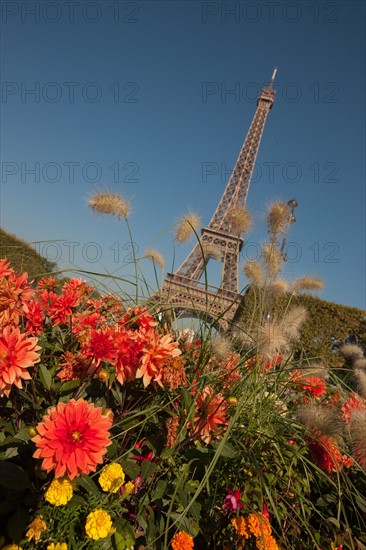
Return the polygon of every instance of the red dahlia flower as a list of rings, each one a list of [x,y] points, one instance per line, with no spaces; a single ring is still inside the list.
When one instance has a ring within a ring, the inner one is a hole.
[[[103,463],[103,456],[111,442],[109,438],[109,430],[112,424],[110,418],[102,414],[102,408],[88,403],[82,399],[76,400],[72,399],[67,403],[58,403],[57,407],[53,407],[36,428],[38,433],[32,440],[38,446],[33,456],[44,460],[41,467],[48,472],[54,470],[56,478],[67,475],[71,480],[82,473],[87,474],[96,470],[97,464]]]

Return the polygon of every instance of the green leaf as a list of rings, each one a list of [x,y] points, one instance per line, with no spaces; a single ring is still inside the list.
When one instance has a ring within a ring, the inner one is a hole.
[[[179,528],[177,529],[184,531],[191,536],[194,537],[199,533],[199,526],[196,521],[192,518],[189,518],[185,517],[181,518],[181,514],[177,513],[172,513],[171,516],[175,521],[175,525]]]
[[[93,494],[97,496],[100,496],[100,492],[97,485],[95,483],[90,477],[84,474],[78,478],[78,484],[84,488],[88,493],[89,494]]]
[[[131,479],[135,479],[139,474],[140,473],[140,469],[139,465],[134,462],[130,461],[127,459],[123,459],[120,461],[122,467],[124,471]]]
[[[74,389],[80,385],[80,380],[73,380],[65,382],[61,385],[60,390],[61,393],[71,392]]]
[[[18,451],[18,447],[8,447],[2,457],[3,460],[7,460],[16,456],[19,454]]]
[[[363,498],[359,494],[355,496],[355,498],[357,505],[361,510],[364,513],[366,513],[366,500]]]
[[[32,487],[30,480],[28,476],[24,470],[20,467],[16,465],[9,462],[2,461],[0,464],[0,485],[8,489],[17,491],[26,489]]]
[[[154,472],[156,469],[157,468],[157,464],[154,463],[147,460],[145,461],[143,461],[141,467],[141,471],[143,479],[144,480],[148,479]]]
[[[192,424],[194,421],[194,417],[195,409],[193,405],[193,400],[192,396],[185,387],[181,388],[183,398],[184,406],[184,408],[187,412],[187,420],[191,422]]]
[[[111,389],[112,393],[117,403],[121,406],[123,405],[123,397],[121,392],[119,388],[117,387]]]
[[[159,499],[163,497],[166,491],[167,486],[167,482],[164,480],[159,480],[152,494],[151,500],[152,502]]]
[[[52,382],[52,377],[50,372],[46,367],[45,365],[41,364],[39,367],[39,375],[41,382],[45,389],[49,390],[51,388]]]
[[[234,448],[233,446],[226,442],[223,447],[222,447],[220,452],[220,456],[227,458],[233,458],[236,456],[237,452]],[[215,441],[215,440],[211,442],[212,446],[215,450],[219,447],[220,443],[220,441]]]
[[[8,522],[7,528],[7,532],[10,538],[17,543],[20,541],[26,528],[28,523],[29,517],[28,511],[23,507],[19,506],[11,517]]]

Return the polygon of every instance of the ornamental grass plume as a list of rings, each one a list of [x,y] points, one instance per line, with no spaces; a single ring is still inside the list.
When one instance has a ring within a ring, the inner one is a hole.
[[[232,351],[232,348],[231,343],[227,338],[220,336],[215,338],[212,342],[211,347],[212,354],[216,356],[217,358],[221,359],[225,359],[229,356]]]
[[[119,194],[117,193],[105,191],[96,193],[91,197],[87,201],[88,204],[92,211],[98,214],[114,215],[118,218],[127,218],[130,212],[131,208],[131,204]]]
[[[328,409],[321,405],[316,403],[309,403],[298,408],[297,417],[301,424],[314,433],[314,430],[325,436],[334,436],[340,433],[342,426],[341,422],[336,412]]]
[[[193,539],[190,535],[183,531],[179,531],[181,532],[176,533],[173,538],[171,542],[171,546],[173,550],[192,550],[194,547],[194,543]]]
[[[353,364],[354,368],[357,369],[366,370],[366,358],[358,358],[360,359],[356,359]]]
[[[289,209],[286,203],[282,201],[278,201],[273,203],[269,206],[267,217],[268,230],[271,235],[275,237],[279,234],[285,229],[286,225],[289,221],[290,217]]]
[[[255,260],[250,260],[245,263],[244,268],[244,273],[246,277],[250,280],[253,285],[260,287],[264,285],[265,275],[263,269],[260,263]]]
[[[264,355],[270,357],[272,357],[274,353],[282,350],[286,348],[288,343],[282,328],[280,324],[274,321],[265,321],[263,325],[259,327],[258,334],[258,348],[260,355]]]
[[[252,218],[250,214],[247,209],[239,205],[232,208],[228,211],[227,216],[227,220],[230,225],[233,232],[238,233],[245,233],[251,228],[252,224]]]
[[[363,352],[362,348],[355,344],[344,344],[344,345],[340,347],[339,351],[343,357],[353,362],[357,360],[363,359]]]
[[[268,275],[272,278],[276,277],[281,270],[283,259],[282,253],[279,248],[275,244],[271,243],[267,243],[262,246],[262,252],[265,265],[267,269]]]
[[[324,283],[321,279],[309,276],[305,276],[296,280],[292,285],[291,289],[295,294],[300,292],[307,291],[321,291],[324,287]]]
[[[293,307],[287,311],[282,320],[283,331],[286,337],[290,341],[296,341],[300,335],[300,331],[308,316],[308,312],[304,306],[299,305]]]
[[[221,256],[222,256],[221,250],[217,245],[211,244],[203,244],[202,246],[204,255],[206,259],[210,259],[211,258],[217,260],[221,260]]]
[[[353,449],[356,456],[360,464],[364,468],[366,468],[366,409],[362,410],[352,410],[350,418],[350,431]]]
[[[275,280],[269,284],[267,288],[270,295],[274,297],[283,295],[284,294],[289,291],[289,285],[288,281],[281,279],[277,279]]]
[[[154,264],[159,266],[162,270],[164,268],[165,262],[163,257],[162,254],[157,251],[153,249],[148,249],[147,251],[146,249],[144,256],[151,259]]]
[[[43,421],[36,426],[38,434],[32,439],[37,448],[32,457],[42,459],[41,468],[50,473],[54,469],[56,478],[62,477],[66,475],[72,480],[82,473],[87,474],[96,470],[97,464],[103,463],[103,456],[111,442],[109,438],[109,430],[112,424],[110,418],[104,415],[101,407],[97,407],[81,399],[77,400],[72,399],[67,403],[59,402],[57,406],[50,409],[47,415],[43,416]]]
[[[192,212],[188,212],[180,221],[177,228],[175,237],[178,243],[182,244],[186,242],[190,239],[193,234],[198,232],[200,224],[200,218],[197,214]]]
[[[323,380],[327,380],[329,377],[329,370],[327,366],[323,363],[319,361],[315,361],[305,365],[302,368],[303,373],[305,377],[309,377],[314,376],[319,378]]]
[[[94,540],[99,540],[108,537],[114,533],[116,529],[112,525],[112,521],[110,515],[105,511],[101,509],[97,509],[88,514],[86,519],[85,530],[87,538]]]
[[[366,399],[366,372],[362,369],[357,368],[354,372],[357,383],[357,387],[361,396],[365,399]]]

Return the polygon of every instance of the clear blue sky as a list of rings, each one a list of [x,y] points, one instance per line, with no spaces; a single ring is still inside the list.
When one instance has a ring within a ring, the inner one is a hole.
[[[131,1],[28,2],[2,1],[1,74],[1,227],[31,242],[45,241],[37,248],[64,268],[74,265],[94,271],[128,273],[122,262],[130,253],[128,232],[123,222],[95,217],[87,208],[84,200],[95,190],[108,187],[132,199],[131,228],[139,253],[151,245],[165,255],[167,271],[181,263],[193,244],[175,247],[169,227],[189,208],[199,212],[206,224],[213,214],[255,112],[256,95],[278,65],[276,102],[268,118],[258,158],[258,166],[247,203],[257,225],[249,235],[242,257],[255,257],[259,243],[267,238],[264,224],[266,205],[274,199],[298,199],[297,223],[292,227],[285,274],[290,280],[309,273],[324,279],[327,286],[320,296],[330,301],[365,308],[365,7],[364,1],[222,2],[137,0]],[[145,260],[142,268],[153,285],[151,265]]]

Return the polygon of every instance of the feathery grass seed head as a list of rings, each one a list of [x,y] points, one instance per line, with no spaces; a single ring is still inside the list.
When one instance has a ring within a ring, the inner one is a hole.
[[[305,276],[296,280],[292,285],[292,289],[294,293],[305,291],[319,291],[324,289],[324,283],[321,279],[309,276]]]
[[[262,252],[264,261],[268,271],[269,276],[272,278],[276,276],[281,270],[282,263],[283,259],[281,252],[277,246],[273,244],[267,244],[262,245]]]
[[[275,279],[269,286],[268,284],[268,289],[269,293],[273,296],[279,296],[285,294],[289,289],[289,284],[286,280],[282,279]]]
[[[293,306],[285,315],[282,321],[283,331],[289,341],[293,341],[298,339],[300,334],[301,329],[308,316],[308,312],[304,306],[298,305],[300,306]]]
[[[327,366],[323,364],[323,363],[319,361],[320,362],[314,362],[302,366],[302,370],[304,374],[305,377],[315,376],[320,379],[325,380],[330,377],[329,376],[329,372]]]
[[[226,359],[230,354],[232,351],[232,347],[230,342],[227,338],[221,337],[216,337],[212,342],[211,349],[213,354],[219,358],[220,359]]]
[[[366,398],[366,370],[356,368],[354,372],[356,380],[357,380],[357,386],[360,394],[365,400]]]
[[[309,429],[318,431],[323,435],[338,435],[341,429],[341,423],[336,413],[325,408],[318,404],[310,403],[299,408],[297,412],[297,416],[300,422]]]
[[[162,254],[157,251],[153,249],[150,249],[146,250],[144,255],[152,260],[154,264],[158,265],[161,269],[163,269],[165,264],[164,258],[163,258]]]
[[[290,216],[289,208],[285,202],[281,201],[276,201],[269,206],[267,218],[268,227],[269,233],[275,236],[282,232],[286,226],[289,220]]]
[[[221,250],[218,246],[214,244],[204,243],[202,246],[205,258],[207,259],[212,258],[217,260],[221,260]]]
[[[230,225],[233,231],[239,233],[245,233],[251,228],[252,224],[252,219],[250,214],[244,207],[240,206],[235,206],[229,210],[226,218]]]
[[[244,273],[246,277],[250,280],[252,284],[259,287],[264,284],[264,274],[263,269],[260,263],[254,260],[250,260],[245,263],[244,268]]]
[[[87,202],[90,208],[96,213],[100,214],[113,215],[118,218],[127,217],[130,212],[131,208],[131,204],[120,195],[121,194],[110,192],[98,192],[88,199],[87,198]]]
[[[199,229],[200,223],[200,218],[196,213],[189,212],[183,217],[179,223],[177,228],[175,237],[178,242],[182,244],[188,241],[195,232],[197,233]]]
[[[359,359],[355,359],[353,365],[355,369],[361,369],[366,371],[366,358],[357,358]]]
[[[353,362],[357,360],[363,359],[363,352],[362,348],[355,344],[344,344],[344,345],[340,347],[339,352],[347,359]]]
[[[283,333],[282,328],[279,323],[272,321],[266,321],[263,325],[259,327],[258,336],[258,347],[260,353],[269,357],[272,357],[274,353],[281,350],[285,348],[287,344],[287,341]]]
[[[362,467],[366,468],[366,410],[354,410],[351,412],[350,423],[350,430],[353,447],[355,453]]]

